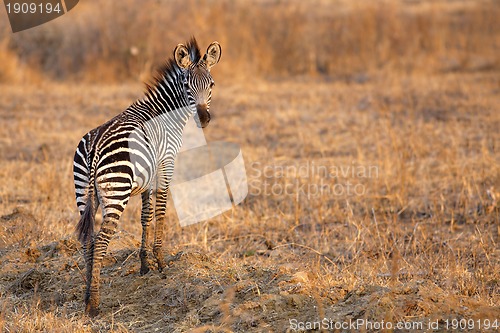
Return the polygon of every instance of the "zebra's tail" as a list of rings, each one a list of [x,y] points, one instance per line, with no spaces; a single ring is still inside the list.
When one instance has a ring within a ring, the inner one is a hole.
[[[79,241],[84,245],[89,239],[89,237],[92,237],[94,232],[95,212],[94,203],[95,205],[95,197],[94,190],[91,184],[88,193],[87,198],[87,202],[84,210],[76,227],[77,236]],[[89,183],[92,184],[93,182]]]

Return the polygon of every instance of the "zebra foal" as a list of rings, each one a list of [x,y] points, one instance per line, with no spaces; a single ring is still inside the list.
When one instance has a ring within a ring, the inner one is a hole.
[[[174,160],[182,142],[182,132],[189,118],[194,115],[198,127],[206,127],[210,120],[210,109],[211,93],[214,82],[210,73],[211,68],[220,61],[221,47],[217,42],[213,42],[202,57],[196,41],[193,37],[186,45],[180,44],[175,48],[173,59],[168,60],[155,78],[154,84],[148,86],[144,97],[135,102],[123,112],[83,136],[74,154],[74,179],[77,205],[81,216],[76,229],[79,240],[82,242],[86,264],[86,276],[85,311],[91,316],[98,314],[99,298],[99,280],[102,260],[110,240],[115,232],[120,218],[131,196],[141,194],[142,198],[141,220],[142,228],[142,239],[140,253],[141,265],[140,274],[146,274],[151,268],[149,261],[151,257],[150,226],[154,216],[156,220],[153,244],[153,254],[160,272],[166,265],[162,253],[162,243],[167,201],[167,194],[174,169]],[[103,218],[100,230],[94,235],[94,221],[98,206],[102,207]],[[153,193],[156,188],[156,204],[153,203]]]

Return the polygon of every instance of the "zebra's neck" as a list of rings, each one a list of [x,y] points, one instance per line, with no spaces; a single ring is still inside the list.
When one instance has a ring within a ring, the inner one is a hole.
[[[156,153],[158,157],[175,156],[182,144],[182,140],[184,129],[190,117],[197,111],[195,105],[190,105],[188,96],[184,88],[184,80],[183,73],[178,67],[177,70],[172,69],[167,72],[162,72],[161,77],[155,77],[156,81],[154,85],[148,85],[145,96],[137,101],[130,107],[125,112],[129,115],[128,119],[134,119],[134,125],[139,132],[138,136],[146,136],[151,144],[155,147]]]
[[[160,74],[156,77],[153,85],[148,85],[147,90],[144,97],[135,103],[141,105],[145,105],[148,109],[153,117],[174,111],[178,113],[189,115],[195,111],[195,107],[190,104],[185,90],[183,81],[184,81],[182,70],[176,66],[169,66],[169,68],[164,68]]]

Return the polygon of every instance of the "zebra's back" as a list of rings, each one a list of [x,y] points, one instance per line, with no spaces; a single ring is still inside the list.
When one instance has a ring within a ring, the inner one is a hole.
[[[74,158],[74,175],[77,204],[81,212],[85,209],[86,197],[90,186],[95,186],[96,181],[103,187],[113,188],[113,192],[118,196],[123,196],[120,191],[131,190],[131,195],[139,194],[146,190],[154,179],[157,165],[153,163],[158,157],[158,152],[148,136],[144,126],[144,120],[128,116],[127,111],[85,134],[77,147]]]

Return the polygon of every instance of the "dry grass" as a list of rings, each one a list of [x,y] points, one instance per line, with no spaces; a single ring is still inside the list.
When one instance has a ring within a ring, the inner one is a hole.
[[[82,2],[71,12],[50,24],[12,35],[5,19],[0,24],[0,53],[10,53],[14,61],[24,65],[20,67],[21,74],[4,73],[0,69],[0,81],[9,82],[6,78],[30,79],[24,66],[38,69],[47,77],[92,82],[144,78],[156,64],[171,54],[174,45],[194,35],[205,45],[217,39],[223,46],[223,60],[218,69],[224,79],[270,77],[293,75],[323,75],[348,76],[372,70],[400,71],[406,74],[416,71],[420,72],[499,69],[500,64],[498,54],[500,43],[499,2],[490,0],[464,1],[401,1],[397,0],[369,1],[316,0],[305,2],[295,0],[283,2],[269,0],[255,1],[200,1],[192,0],[156,1],[126,0],[119,3]]]
[[[305,25],[298,24],[304,5],[295,2],[282,12],[275,10],[284,4],[263,2],[256,4],[201,1],[198,5],[216,9],[195,13],[191,3],[187,12],[171,18],[182,22],[191,14],[196,18],[190,32],[177,25],[160,44],[163,31],[155,31],[139,45],[142,23],[148,21],[152,32],[171,12],[154,11],[148,16],[111,4],[103,5],[102,14],[93,14],[94,4],[82,3],[74,10],[74,26],[65,30],[69,35],[100,32],[96,38],[83,39],[76,46],[68,36],[61,45],[61,54],[82,56],[64,61],[50,50],[28,52],[33,38],[63,38],[57,28],[68,24],[66,15],[44,28],[6,38],[0,45],[0,62],[13,65],[0,68],[0,106],[0,232],[0,330],[8,332],[164,332],[284,332],[290,327],[289,319],[317,321],[325,317],[335,321],[355,320],[424,322],[440,320],[441,331],[446,319],[500,320],[500,193],[499,114],[498,23],[492,21],[498,7],[489,3],[383,3],[377,6],[336,2],[335,12],[330,2],[320,2]],[[93,321],[83,316],[84,265],[80,247],[72,234],[77,221],[71,172],[73,151],[83,134],[122,110],[142,94],[140,83],[102,84],[75,83],[73,79],[112,81],[123,77],[147,75],[151,64],[179,41],[179,37],[201,30],[203,44],[217,38],[223,47],[223,57],[214,74],[217,84],[212,97],[213,120],[204,133],[208,140],[234,141],[242,147],[251,192],[244,202],[232,211],[207,222],[182,228],[177,223],[174,209],[170,209],[165,251],[172,253],[185,252],[163,273],[154,272],[139,277],[140,199],[134,198],[128,206],[105,260],[102,276],[102,314]],[[280,18],[298,29],[293,34],[259,25],[255,17],[273,22]],[[318,53],[305,53],[314,62],[300,62],[307,28],[316,35],[310,38]],[[357,172],[327,177],[323,172],[349,167]],[[72,79],[71,84],[41,80],[42,75]],[[141,59],[132,59],[127,51],[132,44],[139,47]],[[39,62],[47,57],[35,52],[47,52],[59,66]],[[245,76],[256,69],[261,79],[247,81]],[[224,30],[225,25],[240,23],[243,29]],[[103,18],[110,10],[119,10],[111,21]],[[163,3],[147,2],[145,8],[159,8]],[[230,16],[232,6],[247,10]],[[249,65],[236,75],[233,67]],[[10,84],[29,80],[33,85]],[[318,39],[326,31],[333,37]],[[458,16],[463,24],[453,24]],[[217,22],[204,29],[206,22]]]

